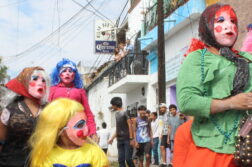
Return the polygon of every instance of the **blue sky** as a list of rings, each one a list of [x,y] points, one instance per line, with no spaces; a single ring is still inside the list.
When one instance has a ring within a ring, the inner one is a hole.
[[[43,39],[53,32],[82,8],[71,0],[0,0],[0,39],[1,43],[0,48],[0,56],[3,57],[3,63],[8,66],[9,70],[8,72],[11,77],[15,77],[24,67],[31,66],[41,66],[46,69],[49,74],[55,65],[55,64],[64,57],[68,58],[76,62],[82,61],[82,64],[86,66],[92,66],[99,55],[94,54],[94,26],[95,20],[100,20],[100,18],[85,10],[72,22],[53,35],[51,38],[45,40],[29,51],[24,54],[18,54],[29,48]],[[92,5],[107,17],[112,20],[116,20],[124,6],[127,0],[93,0]],[[110,57],[110,55],[103,55],[100,59],[100,63],[107,61]],[[83,5],[87,5],[87,0],[75,0]],[[89,5],[88,10],[94,10]]]

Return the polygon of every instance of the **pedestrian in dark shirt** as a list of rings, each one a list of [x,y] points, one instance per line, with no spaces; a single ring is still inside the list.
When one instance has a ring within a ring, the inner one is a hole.
[[[122,104],[122,99],[119,97],[115,97],[111,99],[110,103],[113,110],[116,111],[116,115],[115,113],[116,119],[116,132],[109,141],[109,144],[112,144],[114,138],[117,138],[118,159],[119,165],[121,167],[126,167],[125,163],[125,159],[129,167],[134,167],[134,164],[132,158],[132,153],[133,149],[132,146],[134,145],[132,129],[130,118],[127,113],[128,112],[123,111]]]

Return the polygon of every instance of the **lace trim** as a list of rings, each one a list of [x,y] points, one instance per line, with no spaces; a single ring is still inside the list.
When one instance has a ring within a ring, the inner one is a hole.
[[[7,125],[10,117],[10,113],[8,109],[4,108],[1,114],[1,118],[0,116],[1,122],[5,125]]]

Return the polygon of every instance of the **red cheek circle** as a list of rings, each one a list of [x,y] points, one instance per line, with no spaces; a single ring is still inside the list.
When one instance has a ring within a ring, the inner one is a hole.
[[[233,28],[236,33],[238,32],[238,30],[237,26],[233,26],[235,27]]]
[[[60,77],[63,77],[63,74],[61,72]]]
[[[222,27],[221,26],[217,26],[216,28],[215,26],[215,31],[219,33],[222,32]]]
[[[36,87],[36,83],[34,82],[30,82],[29,85],[30,86],[34,87],[35,85]]]

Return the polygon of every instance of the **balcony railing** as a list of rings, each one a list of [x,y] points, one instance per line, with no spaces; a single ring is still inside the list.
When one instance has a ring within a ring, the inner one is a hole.
[[[151,7],[150,7],[148,11],[145,14],[145,18],[144,35],[145,35],[154,28],[157,24],[157,3],[156,3]],[[171,14],[178,8],[187,2],[189,0],[164,0],[164,18],[168,17]]]
[[[130,53],[134,55],[130,56],[129,54],[127,55],[122,59],[118,62],[116,62],[111,66],[109,74],[109,86],[111,86],[123,78],[127,75],[147,75],[148,73],[148,62],[146,58],[147,54],[146,52],[141,52],[143,53]],[[131,62],[133,63],[130,63]]]

